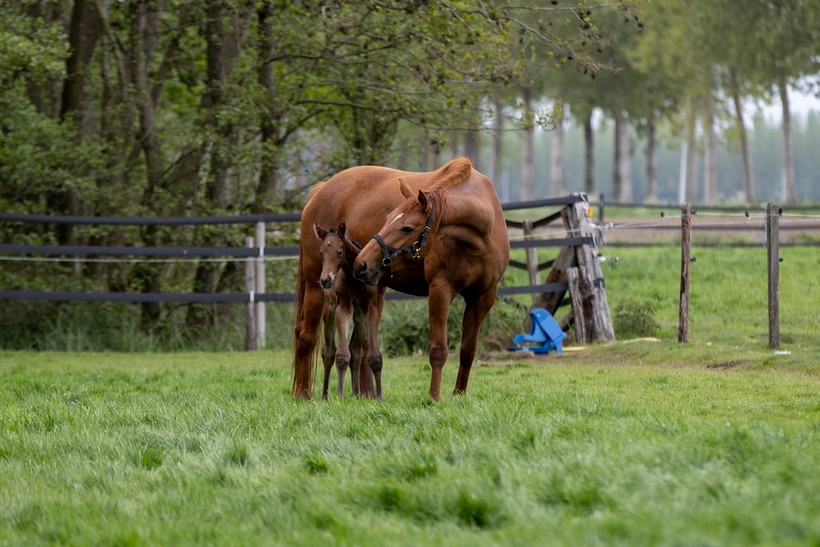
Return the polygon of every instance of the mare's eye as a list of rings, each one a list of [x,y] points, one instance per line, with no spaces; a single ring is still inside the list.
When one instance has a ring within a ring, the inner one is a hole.
[[[405,226],[400,229],[400,232],[405,235],[407,235],[411,234],[414,230],[414,228],[410,226]]]

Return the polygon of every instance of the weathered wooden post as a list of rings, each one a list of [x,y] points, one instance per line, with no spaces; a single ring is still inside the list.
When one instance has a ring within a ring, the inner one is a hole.
[[[691,204],[686,203],[681,208],[682,212],[681,237],[681,267],[678,338],[679,342],[688,342],[688,315],[690,288],[691,241],[691,233],[692,229],[691,220]]]
[[[577,266],[576,272],[567,271],[567,279],[572,300],[576,331],[576,339],[578,339],[579,324],[584,328],[580,338],[590,342],[615,340],[614,333],[602,271],[598,258],[597,248],[594,242],[595,230],[589,218],[589,203],[584,194],[583,199],[563,209],[561,213],[566,230],[571,237],[580,237],[592,242],[588,244],[582,244],[575,247]],[[579,323],[579,314],[583,315]]]
[[[266,228],[265,222],[257,222],[256,226],[255,235],[256,245],[259,249],[259,253],[256,261],[255,276],[255,290],[257,294],[262,294],[266,292],[266,283],[265,260],[264,252],[265,248]],[[265,347],[266,343],[266,309],[265,302],[257,299],[256,306],[256,338],[255,349],[261,349]]]
[[[255,306],[255,295],[256,291],[255,282],[255,264],[251,257],[247,257],[245,261],[245,287],[249,297],[246,307],[246,340],[245,347],[246,351],[253,351],[257,349],[256,345],[257,335],[256,331]],[[245,244],[246,248],[255,248],[253,235],[245,237]]]
[[[532,247],[526,247],[526,261],[530,285],[540,285],[540,278],[538,270],[539,266],[537,252],[536,248]],[[525,219],[522,223],[522,230],[526,240],[531,240],[534,233],[534,228],[533,221],[529,219]],[[540,296],[537,294],[533,294],[533,302],[535,303]]]
[[[768,268],[768,308],[769,330],[769,345],[773,350],[780,347],[779,313],[779,217],[782,211],[776,204],[768,202],[766,216],[766,225]]]

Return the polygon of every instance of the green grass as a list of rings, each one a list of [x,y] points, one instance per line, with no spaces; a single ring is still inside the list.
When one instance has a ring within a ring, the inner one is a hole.
[[[352,399],[303,402],[289,396],[289,352],[133,354],[7,352],[0,354],[0,544],[151,545],[329,545],[820,545],[820,369],[797,353],[778,357],[760,344],[737,351],[733,343],[618,342],[537,360],[512,355],[475,366],[468,395],[431,402],[426,395],[430,370],[424,358],[389,359],[385,368],[385,402]],[[445,369],[446,388],[453,386],[456,366],[452,357]]]

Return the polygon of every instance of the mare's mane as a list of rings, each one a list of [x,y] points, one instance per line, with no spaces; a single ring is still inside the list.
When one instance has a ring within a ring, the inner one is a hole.
[[[442,167],[437,175],[439,179],[431,190],[444,190],[464,182],[469,179],[472,171],[472,165],[469,159],[465,157],[460,157],[454,159]]]

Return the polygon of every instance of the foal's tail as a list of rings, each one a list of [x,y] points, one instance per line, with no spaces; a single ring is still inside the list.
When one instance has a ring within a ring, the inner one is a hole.
[[[297,272],[295,322],[293,333],[292,349],[293,353],[292,370],[292,395],[311,399],[315,375],[318,361],[317,356],[319,349],[318,342],[304,356],[300,346],[300,338],[308,334],[302,331],[309,322],[304,320],[303,316],[305,305],[306,282],[303,273],[303,257],[300,250]],[[310,333],[308,338],[316,339],[317,333]]]

